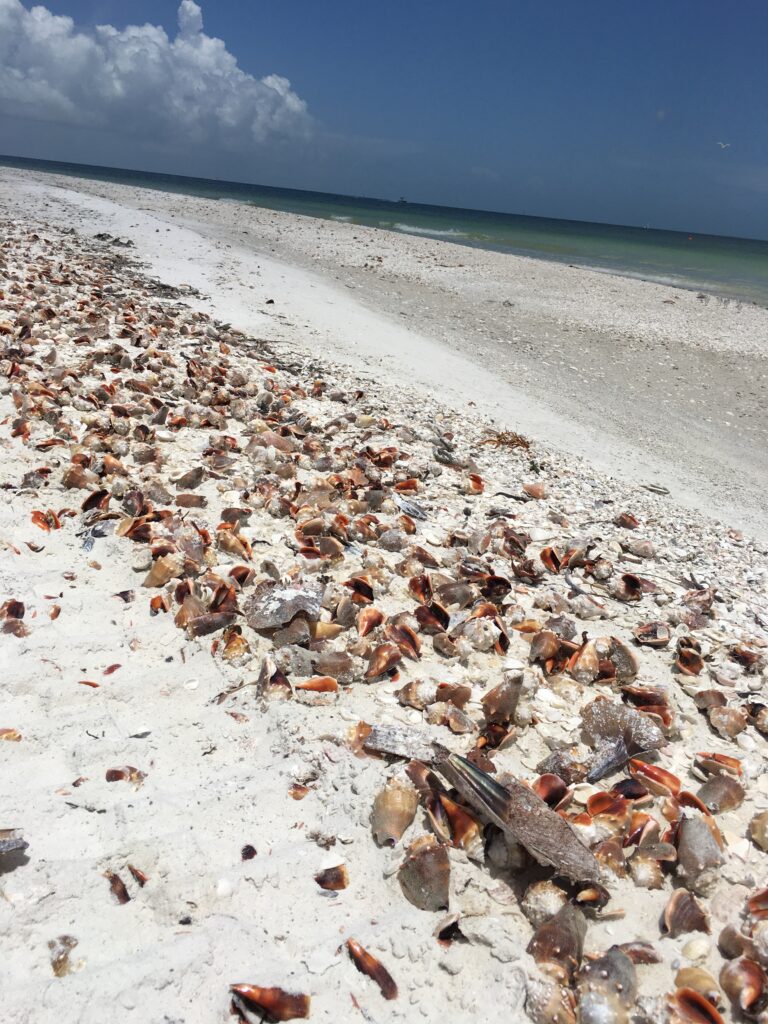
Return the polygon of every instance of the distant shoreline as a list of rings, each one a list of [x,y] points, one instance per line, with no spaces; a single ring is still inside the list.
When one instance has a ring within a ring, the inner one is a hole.
[[[720,300],[754,304],[768,308],[768,242],[670,230],[574,221],[339,195],[166,174],[0,155],[1,166],[204,198],[238,202],[289,213],[449,241],[465,247],[530,258],[628,277],[701,293]]]

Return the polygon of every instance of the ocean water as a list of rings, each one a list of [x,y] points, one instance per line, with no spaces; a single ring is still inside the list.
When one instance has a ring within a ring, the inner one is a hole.
[[[208,198],[244,202],[265,208],[439,239],[469,246],[577,265],[690,289],[717,297],[768,307],[768,241],[753,240],[527,216],[356,197],[104,167],[0,156],[0,164]]]

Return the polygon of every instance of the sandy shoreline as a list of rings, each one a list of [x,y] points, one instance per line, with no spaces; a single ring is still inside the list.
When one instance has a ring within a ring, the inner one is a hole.
[[[241,981],[311,996],[313,1022],[466,1020],[553,1022],[545,1006],[561,989],[526,950],[546,908],[584,906],[585,953],[598,955],[620,942],[650,942],[659,962],[623,965],[637,975],[633,1022],[666,1024],[680,966],[699,967],[718,979],[726,962],[716,946],[722,928],[758,929],[744,902],[765,880],[767,842],[749,838],[756,814],[768,825],[768,665],[768,566],[763,545],[676,501],[697,491],[657,495],[641,483],[664,480],[662,460],[644,462],[626,431],[610,444],[610,460],[634,450],[629,483],[599,471],[569,439],[575,421],[511,385],[488,396],[499,369],[403,324],[327,276],[323,263],[349,234],[313,224],[266,214],[258,251],[234,242],[234,226],[190,201],[129,190],[63,191],[41,176],[0,174],[0,450],[3,468],[0,513],[0,642],[7,678],[0,736],[4,828],[19,829],[28,849],[0,857],[0,930],[5,971],[4,1012],[15,1024],[205,1024],[229,1021],[229,985]],[[582,858],[614,834],[629,842],[600,863],[609,902],[602,913],[577,899],[587,879],[530,889],[565,864],[537,858],[534,838],[510,839],[478,811],[474,846],[426,800],[395,847],[377,846],[370,827],[375,798],[412,756],[429,757],[433,741],[533,785],[554,753],[569,793],[562,810]],[[699,752],[735,757],[741,774],[712,816],[692,796],[684,807],[656,789],[644,804],[620,803],[606,816],[588,801],[628,777],[623,763],[587,785],[582,767],[598,765],[608,728],[588,731],[589,709],[598,696],[656,752],[649,756],[695,795],[718,764]],[[456,258],[456,248],[394,238],[402,268],[386,272],[343,267],[356,245],[333,256],[348,286],[370,273],[403,306],[410,287],[439,322],[470,290],[492,287],[483,273],[459,286],[421,282],[409,260]],[[736,340],[728,342],[724,311],[672,312],[698,364],[706,344],[732,344],[756,368],[761,320],[747,310]],[[441,834],[429,905],[407,885],[418,839]],[[708,933],[659,927],[673,894],[691,891],[706,914]],[[357,939],[388,968],[399,990],[391,1001],[351,962],[347,940]],[[633,811],[653,815],[666,847],[644,857],[627,834]],[[530,449],[488,445],[489,420],[537,431]],[[360,722],[405,732],[406,752],[364,743]],[[695,867],[678,832],[703,825],[710,872]],[[669,633],[667,647],[638,646],[632,639],[644,622]],[[291,265],[276,235],[288,227],[309,268]],[[343,863],[349,887],[323,890],[315,877]],[[501,684],[517,695],[515,705],[493,711],[484,696]],[[293,586],[303,594],[298,618],[279,595]],[[68,947],[70,972],[56,976],[51,959]],[[406,686],[439,682],[446,690],[396,695]],[[671,329],[660,319],[653,346]]]
[[[410,380],[459,410],[477,409],[478,415],[532,434],[542,442],[584,456],[600,468],[630,482],[659,482],[680,502],[768,540],[763,504],[768,472],[768,312],[659,285],[349,225],[149,190],[5,169],[0,178],[11,201],[36,203],[47,188],[47,215],[67,219],[76,207],[78,223],[95,234],[103,224],[139,241],[141,249],[167,281],[193,283],[213,299],[210,307],[223,319],[270,337],[290,338],[288,324],[310,329],[325,353],[331,344],[334,359],[359,369],[372,369],[396,385]],[[119,206],[99,205],[98,196]]]

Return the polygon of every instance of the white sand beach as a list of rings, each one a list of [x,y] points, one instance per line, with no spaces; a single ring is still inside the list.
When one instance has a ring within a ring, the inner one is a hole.
[[[17,1024],[207,1024],[231,1018],[230,986],[238,982],[310,997],[312,1021],[536,1021],[575,1020],[573,1002],[531,940],[546,916],[565,906],[585,925],[584,952],[600,956],[616,944],[650,944],[656,963],[635,945],[618,951],[638,990],[611,1020],[664,1021],[683,967],[719,978],[728,961],[717,944],[725,927],[766,955],[765,923],[745,902],[765,883],[768,841],[768,562],[765,546],[767,311],[629,279],[363,228],[184,196],[0,168],[0,453],[0,595],[5,694],[0,720],[3,828],[19,830],[0,862],[4,1018]],[[471,758],[499,781],[531,783],[546,803],[536,824],[519,814],[505,830],[444,775],[420,802],[404,767],[414,758],[440,765],[439,746]],[[372,836],[372,806],[391,777],[414,797],[409,820],[391,848]],[[347,942],[359,941],[395,979],[397,997],[355,967]],[[631,768],[646,790],[615,789],[639,752],[664,773]],[[434,804],[464,805],[472,844]],[[343,863],[349,885],[322,889],[316,876]],[[567,854],[599,864],[599,878],[567,866]],[[483,697],[500,685],[512,703],[505,714]],[[566,829],[555,854],[536,830]],[[609,722],[590,729],[596,698]],[[236,1004],[240,1020],[259,1020],[247,1002]]]

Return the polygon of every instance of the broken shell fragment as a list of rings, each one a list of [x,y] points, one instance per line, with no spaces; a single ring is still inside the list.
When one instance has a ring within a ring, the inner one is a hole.
[[[757,813],[752,819],[749,826],[749,835],[753,842],[764,852],[768,852],[768,810]]]
[[[447,849],[433,835],[423,835],[413,841],[408,848],[406,857],[398,872],[398,878],[403,892],[408,901],[419,909],[432,912],[447,909],[449,904],[450,864]]]
[[[659,648],[666,647],[669,643],[672,635],[669,627],[666,623],[659,621],[652,621],[640,625],[633,630],[633,635],[637,643],[643,646]]]
[[[309,1017],[311,1001],[310,996],[302,994],[293,994],[277,987],[266,988],[248,984],[237,983],[230,986],[230,990],[235,996],[239,997],[247,1008],[265,1015],[273,1021],[287,1021],[295,1019],[305,1019]]]
[[[410,782],[395,777],[390,779],[375,798],[371,814],[371,825],[375,841],[380,845],[395,846],[414,819],[418,805],[418,792]]]
[[[323,870],[317,873],[314,878],[319,887],[325,890],[332,891],[338,891],[346,889],[349,883],[348,871],[345,864],[341,864]]]
[[[346,943],[350,956],[358,970],[372,979],[379,987],[384,998],[390,1001],[398,997],[398,988],[393,978],[383,964],[379,961],[354,939],[350,938]]]

